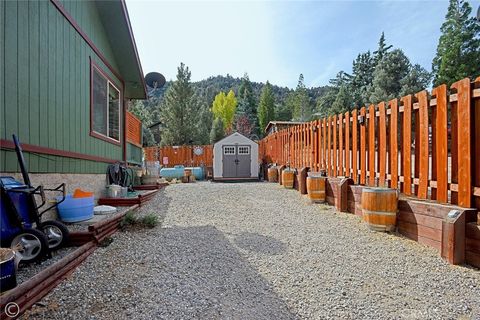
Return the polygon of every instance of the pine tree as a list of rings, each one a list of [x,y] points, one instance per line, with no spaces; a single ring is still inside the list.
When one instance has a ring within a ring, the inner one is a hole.
[[[212,128],[213,120],[213,114],[205,101],[203,101],[200,108],[199,115],[199,120],[197,124],[197,135],[194,140],[196,144],[208,144],[210,140],[210,133]]]
[[[450,0],[445,22],[441,25],[441,34],[437,48],[437,52],[432,63],[432,69],[434,76],[434,87],[444,83],[450,85],[454,82],[466,77],[474,78],[480,75],[480,26],[470,14],[472,10],[468,2],[463,0]]]
[[[369,100],[369,95],[373,81],[374,64],[374,60],[369,51],[358,55],[355,61],[353,61],[352,72],[351,90],[352,92],[354,105],[360,107],[365,105]]]
[[[285,101],[275,105],[275,111],[274,120],[281,121],[290,121],[292,118],[292,114],[291,110],[292,110]]]
[[[331,107],[330,114],[339,114],[353,109],[353,99],[349,91],[350,91],[347,85],[342,85],[339,90],[334,101],[333,102]]]
[[[393,46],[391,45],[386,45],[386,42],[384,32],[382,32],[381,36],[378,43],[378,49],[372,53],[374,54],[373,58],[374,62],[374,66],[377,66],[380,61],[385,57],[388,52]]]
[[[386,101],[399,96],[402,86],[401,81],[408,73],[410,69],[410,64],[409,60],[401,49],[395,49],[384,56],[375,69],[373,83],[373,89],[370,98],[370,103],[378,103],[382,101]]]
[[[258,129],[259,124],[258,123],[257,110],[257,106],[255,97],[253,92],[252,85],[250,81],[247,73],[245,73],[241,81],[241,84],[238,91],[239,103],[239,107],[237,113],[241,114],[245,114],[248,118],[253,127],[252,134],[257,134],[259,130]]]
[[[223,122],[221,118],[216,118],[213,122],[210,134],[210,143],[213,144],[222,139],[225,135]]]
[[[162,145],[180,145],[191,144],[195,136],[196,130],[196,126],[198,119],[198,108],[191,83],[190,84],[191,74],[188,68],[183,63],[179,66],[176,79],[166,92],[163,102],[160,115],[163,126],[161,135],[162,139]]]
[[[335,101],[338,94],[339,90],[337,87],[329,86],[327,92],[322,96],[317,99],[317,113],[320,118],[323,118],[328,116],[329,115],[333,114],[332,110],[332,106]]]
[[[307,121],[311,117],[312,111],[311,113],[310,99],[306,88],[304,82],[304,78],[303,74],[300,74],[297,86],[295,92],[295,97],[293,109],[292,113],[295,120],[302,121]]]
[[[258,116],[260,128],[262,132],[266,127],[269,122],[273,120],[275,115],[274,112],[274,98],[271,87],[270,83],[267,81],[266,85],[263,87],[260,99],[258,110]]]
[[[407,75],[400,81],[401,85],[401,90],[399,94],[400,96],[404,96],[408,94],[413,94],[418,92],[429,87],[433,75],[418,64],[414,64],[416,65],[411,66],[409,71]]]

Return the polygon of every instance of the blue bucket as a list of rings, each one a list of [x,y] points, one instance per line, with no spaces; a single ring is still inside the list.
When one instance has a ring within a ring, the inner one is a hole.
[[[62,221],[72,223],[91,219],[94,214],[94,197],[77,198],[73,198],[71,194],[66,196],[65,201],[61,202],[57,207],[59,216]],[[58,198],[60,202],[61,197]]]
[[[17,285],[16,277],[15,262],[15,253],[12,249],[2,248],[1,247],[3,259],[0,262],[0,287],[2,292],[15,288]]]

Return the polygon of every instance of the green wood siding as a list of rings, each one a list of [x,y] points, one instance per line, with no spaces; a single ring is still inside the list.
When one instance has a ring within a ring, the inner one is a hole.
[[[16,132],[21,142],[56,149],[87,154],[122,161],[122,147],[90,136],[90,58],[114,81],[117,87],[122,88],[121,81],[112,73],[84,40],[50,1],[0,1],[0,36],[2,69],[0,71],[0,138],[11,140],[11,135]],[[116,65],[109,42],[93,1],[64,1],[65,8],[116,70]],[[91,173],[104,172],[107,164],[83,160],[50,156],[41,156],[24,153],[30,172]],[[14,152],[2,150],[0,154],[0,171],[17,171],[17,162]]]
[[[129,163],[134,164],[141,165],[142,161],[142,148],[137,147],[137,146],[130,143],[127,143],[127,159]]]

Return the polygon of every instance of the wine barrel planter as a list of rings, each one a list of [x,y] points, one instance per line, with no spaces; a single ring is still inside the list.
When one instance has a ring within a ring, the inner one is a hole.
[[[324,177],[317,175],[310,175],[307,177],[307,181],[306,183],[307,187],[307,191],[309,199],[314,203],[324,203],[326,200],[326,177]]]
[[[294,187],[295,172],[293,170],[289,169],[285,169],[282,173],[282,178],[283,186],[288,189],[293,189]]]
[[[278,182],[278,169],[275,167],[271,167],[269,168],[268,169],[268,181],[271,182]]]
[[[363,188],[361,200],[363,219],[368,225],[370,229],[377,231],[394,231],[396,227],[396,219],[398,203],[398,195],[397,190],[386,188],[378,188],[372,187],[372,188]]]

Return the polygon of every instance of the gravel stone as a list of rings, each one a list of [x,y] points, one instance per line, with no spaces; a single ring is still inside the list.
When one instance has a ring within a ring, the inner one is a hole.
[[[29,319],[307,319],[480,319],[480,272],[472,267],[450,265],[441,259],[436,250],[396,235],[372,232],[357,216],[335,212],[331,206],[312,204],[296,191],[286,190],[277,184],[263,183],[249,183],[229,184],[199,182],[192,184],[180,184],[169,186],[139,210],[137,215],[158,214],[163,224],[154,228],[117,232],[109,246],[97,249],[71,276],[42,300],[43,306],[35,306],[28,314]]]

